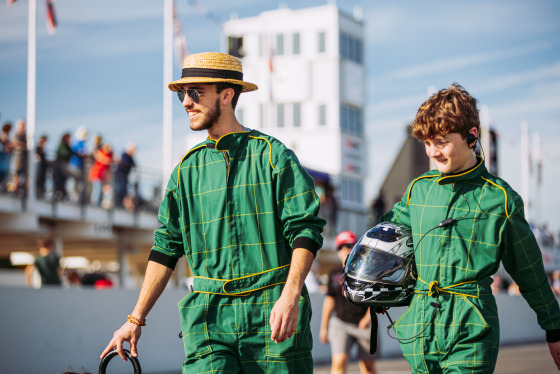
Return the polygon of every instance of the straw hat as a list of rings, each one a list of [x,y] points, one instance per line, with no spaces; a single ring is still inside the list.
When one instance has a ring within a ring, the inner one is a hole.
[[[182,84],[195,83],[212,83],[225,82],[235,84],[242,86],[242,92],[247,92],[259,89],[255,84],[243,81],[243,74],[241,61],[230,55],[221,53],[209,52],[204,53],[192,54],[184,59],[181,79],[172,82],[168,84],[169,89],[177,92]]]

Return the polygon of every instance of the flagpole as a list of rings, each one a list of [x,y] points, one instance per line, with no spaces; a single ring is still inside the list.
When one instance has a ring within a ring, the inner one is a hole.
[[[28,19],[28,58],[27,81],[27,105],[26,122],[27,144],[28,157],[27,160],[28,166],[26,182],[28,190],[27,203],[27,207],[33,207],[36,199],[35,184],[34,142],[36,126],[36,61],[37,19],[37,0],[29,0]]]
[[[536,181],[535,201],[534,208],[535,224],[540,224],[541,218],[541,208],[540,204],[541,188],[541,183],[542,175],[541,177],[542,157],[540,137],[539,133],[533,133],[533,154],[535,155],[536,167],[536,172],[537,176]]]
[[[164,21],[163,36],[164,40],[163,63],[163,118],[162,167],[162,174],[163,192],[165,192],[167,185],[167,181],[172,171],[172,92],[168,89],[167,84],[172,81],[173,53],[173,0],[164,0]]]

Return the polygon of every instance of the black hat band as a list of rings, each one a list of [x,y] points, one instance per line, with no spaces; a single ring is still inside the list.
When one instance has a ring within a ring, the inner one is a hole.
[[[243,79],[243,73],[238,71],[217,69],[201,68],[183,68],[182,71],[182,78],[191,77],[203,77],[225,79],[232,79],[242,81]]]

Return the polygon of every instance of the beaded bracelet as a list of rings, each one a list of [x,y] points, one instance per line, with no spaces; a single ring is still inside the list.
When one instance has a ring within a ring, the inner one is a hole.
[[[145,319],[139,319],[131,315],[128,315],[127,320],[129,322],[136,325],[141,326],[145,326],[146,324]]]

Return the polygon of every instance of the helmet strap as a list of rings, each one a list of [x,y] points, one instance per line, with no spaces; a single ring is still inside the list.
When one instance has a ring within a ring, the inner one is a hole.
[[[370,345],[370,354],[375,354],[377,350],[378,324],[378,319],[377,314],[374,309],[376,309],[371,307],[370,306],[369,310],[371,318],[371,324]]]

